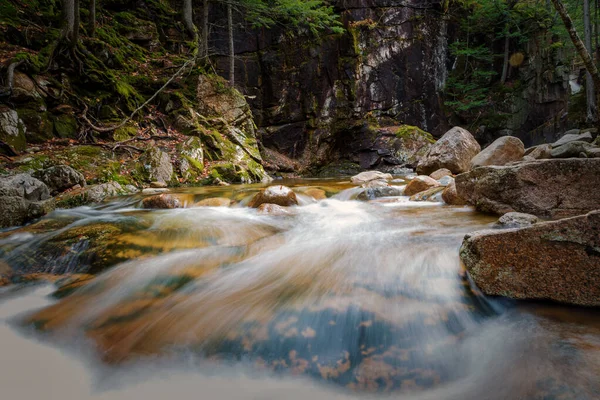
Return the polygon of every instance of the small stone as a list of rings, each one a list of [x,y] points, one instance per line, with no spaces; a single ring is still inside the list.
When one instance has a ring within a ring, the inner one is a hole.
[[[150,187],[153,188],[167,188],[167,183],[163,181],[154,181],[150,183]]]
[[[403,195],[403,191],[400,187],[392,186],[387,186],[383,187],[367,188],[357,196],[358,201],[359,199],[364,201],[371,200],[382,197],[394,197]]]
[[[452,176],[452,172],[449,170],[445,168],[442,168],[435,171],[428,176],[431,177],[431,178],[439,181],[442,178],[446,176]]]
[[[151,196],[142,200],[142,204],[143,208],[148,209],[173,209],[182,207],[180,200],[176,197],[169,194],[160,194],[158,195]]]
[[[351,182],[355,184],[361,184],[366,183],[370,181],[377,180],[384,180],[384,181],[392,179],[392,174],[385,173],[378,171],[366,171],[352,177],[351,178]]]
[[[277,185],[268,187],[255,195],[249,203],[248,206],[253,208],[257,208],[261,205],[266,203],[275,204],[281,206],[286,206],[297,205],[298,201],[295,193],[288,187],[281,185]]]
[[[515,212],[509,212],[500,217],[496,224],[495,223],[496,227],[505,228],[510,228],[525,227],[530,226],[540,221],[538,217],[530,214]]]
[[[446,187],[442,193],[442,198],[445,203],[451,205],[467,205],[466,201],[459,196],[456,189],[454,180],[451,184]]]
[[[428,176],[422,175],[416,177],[408,183],[404,191],[404,196],[411,196],[418,193],[429,189],[435,187],[440,186],[440,183],[433,179]]]
[[[169,189],[163,188],[162,189],[156,188],[146,188],[141,191],[142,194],[157,194],[164,193],[169,191]]]
[[[442,193],[446,188],[442,186],[438,186],[440,187],[435,187],[422,192],[420,192],[410,197],[409,201],[422,201],[439,202],[443,201],[442,197]]]

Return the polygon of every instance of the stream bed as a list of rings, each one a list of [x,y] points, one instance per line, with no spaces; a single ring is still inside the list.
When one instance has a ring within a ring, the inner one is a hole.
[[[450,399],[600,399],[600,314],[598,310],[484,297],[473,287],[461,266],[458,251],[465,233],[491,228],[496,219],[462,207],[390,197],[367,202],[354,200],[358,191],[347,179],[285,181],[298,195],[300,204],[284,215],[263,214],[245,206],[262,185],[174,189],[187,208],[167,210],[140,210],[141,195],[118,198],[98,206],[56,211],[30,226],[0,233],[0,259],[17,271],[28,271],[17,283],[0,288],[0,389],[5,399],[163,399],[169,397],[210,399],[321,399],[354,398]],[[204,207],[197,204],[206,198],[231,199],[231,207]]]

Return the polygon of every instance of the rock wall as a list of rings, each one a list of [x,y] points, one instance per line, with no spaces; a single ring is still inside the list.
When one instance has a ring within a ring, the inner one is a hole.
[[[235,36],[237,84],[248,97],[260,131],[263,145],[293,158],[302,159],[311,164],[322,164],[345,156],[348,137],[359,140],[362,132],[359,121],[372,121],[384,126],[402,123],[418,126],[436,135],[442,135],[448,128],[439,95],[447,74],[447,29],[438,0],[409,0],[402,2],[387,0],[350,0],[336,2],[336,10],[340,13],[347,32],[342,35],[332,35],[318,40],[310,37],[288,38],[275,31],[241,32]],[[227,54],[226,32],[216,29],[212,36],[211,46],[220,54]],[[224,75],[228,69],[226,57],[216,57],[218,68]]]

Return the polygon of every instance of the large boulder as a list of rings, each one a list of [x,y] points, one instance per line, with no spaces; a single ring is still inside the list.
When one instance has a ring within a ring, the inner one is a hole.
[[[480,167],[456,177],[457,194],[480,211],[501,214],[513,211],[523,212],[543,217],[557,218],[582,214],[600,208],[600,159],[557,159],[555,160],[536,160],[504,166],[492,166]]]
[[[449,170],[445,168],[441,168],[428,175],[431,177],[431,178],[439,181],[442,178],[446,176],[452,176],[452,172]]]
[[[523,142],[518,138],[511,136],[507,136],[503,137],[500,137],[478,154],[471,160],[471,168],[475,168],[480,166],[493,165],[505,165],[508,163],[520,160],[523,158],[525,150]]]
[[[21,151],[25,149],[26,145],[26,129],[25,125],[18,115],[16,111],[4,106],[0,106],[0,140],[8,145],[14,151]],[[1,147],[0,151],[2,151]]]
[[[447,168],[454,174],[462,173],[470,170],[471,161],[481,150],[480,146],[469,131],[459,127],[454,127],[442,136],[429,150],[426,154],[419,162],[417,166],[417,173],[423,175],[427,175],[441,168]]]
[[[288,187],[281,185],[270,186],[256,194],[251,200],[248,205],[253,208],[257,208],[263,204],[267,203],[285,207],[288,206],[297,205],[298,201],[295,193]]]
[[[436,187],[441,186],[439,182],[432,178],[428,176],[421,175],[416,177],[409,182],[406,186],[404,190],[404,196],[411,196],[420,192]]]
[[[22,225],[36,218],[38,218],[53,210],[55,206],[54,200],[50,197],[50,193],[47,186],[39,180],[27,174],[19,174],[14,176],[0,177],[0,228]]]
[[[81,206],[87,204],[99,203],[110,197],[137,192],[137,188],[130,185],[122,186],[117,182],[112,181],[106,183],[87,186],[70,191],[57,196],[57,206],[61,208],[71,208]]]
[[[85,176],[71,167],[66,165],[58,165],[43,170],[37,171],[34,175],[35,177],[45,183],[49,189],[51,194],[54,195],[77,185],[82,187],[86,185]]]
[[[142,175],[149,182],[155,181],[168,183],[172,179],[173,173],[173,167],[168,154],[157,148],[149,148],[140,158]]]
[[[600,307],[600,211],[595,211],[586,215],[550,222],[538,223],[530,227],[496,231],[482,231],[466,236],[461,247],[460,256],[473,280],[485,294],[505,296],[520,299],[546,299],[580,305]]]

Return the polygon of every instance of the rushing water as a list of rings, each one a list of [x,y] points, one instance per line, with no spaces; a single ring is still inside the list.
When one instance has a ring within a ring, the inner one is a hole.
[[[411,202],[402,197],[366,202],[353,200],[358,191],[346,181],[286,181],[299,194],[301,206],[290,208],[290,215],[264,215],[244,206],[259,187],[245,186],[181,190],[181,198],[189,208],[151,211],[139,209],[140,196],[122,198],[99,207],[55,212],[32,226],[0,234],[0,257],[17,270],[38,272],[21,278],[24,283],[0,288],[0,390],[7,399],[163,399],[170,395],[185,398],[252,399],[306,398],[325,399],[387,396],[408,399],[600,399],[600,315],[599,311],[485,298],[472,288],[460,266],[458,248],[465,233],[490,226],[494,219],[476,213],[467,207],[448,207],[439,203]],[[235,201],[232,207],[200,207],[193,204],[208,197],[226,197]],[[27,282],[54,279],[45,272],[65,276],[53,284]],[[314,201],[315,189],[329,198]]]

